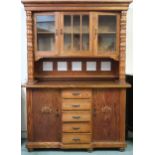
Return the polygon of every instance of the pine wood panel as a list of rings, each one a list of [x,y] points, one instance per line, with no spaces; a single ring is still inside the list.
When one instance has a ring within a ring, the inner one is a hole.
[[[42,90],[38,89],[34,89],[32,93],[32,116],[33,122],[32,133],[33,141],[38,142],[57,142],[61,140],[61,103],[60,94],[59,90],[54,90],[46,89]]]
[[[30,89],[26,89],[26,93],[27,97],[26,95],[27,99],[27,131],[28,141],[32,141],[33,139],[32,129],[33,131],[32,127],[33,125],[32,118],[32,90]]]
[[[120,136],[120,98],[120,94],[119,90],[115,89],[110,90],[106,89],[94,90],[93,99],[93,141],[118,141]],[[123,130],[122,132],[124,132]]]

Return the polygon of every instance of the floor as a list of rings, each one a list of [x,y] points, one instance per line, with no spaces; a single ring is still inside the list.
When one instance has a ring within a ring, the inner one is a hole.
[[[132,140],[128,140],[127,143],[127,147],[124,152],[120,152],[119,150],[115,149],[98,149],[92,150],[94,151],[90,153],[85,150],[79,150],[75,151],[71,150],[56,150],[52,149],[44,150],[39,149],[38,151],[38,149],[31,152],[28,152],[25,146],[26,140],[22,140],[21,149],[21,155],[74,155],[72,154],[77,155],[90,155],[88,154],[95,155],[133,155],[133,144]]]

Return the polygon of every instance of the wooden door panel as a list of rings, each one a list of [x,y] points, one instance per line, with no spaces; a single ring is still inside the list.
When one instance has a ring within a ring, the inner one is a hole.
[[[42,89],[34,89],[32,93],[32,118],[33,126],[32,124],[33,136],[33,141],[48,141],[52,142],[57,141],[55,142],[60,141],[61,137],[60,138],[61,130],[61,120],[60,113],[61,107],[60,94],[58,90]]]
[[[93,140],[96,141],[110,141],[119,140],[119,128],[120,122],[119,118],[120,108],[120,97],[119,90],[111,89],[97,89],[99,90],[94,90],[93,103],[93,111],[94,109],[93,118]]]

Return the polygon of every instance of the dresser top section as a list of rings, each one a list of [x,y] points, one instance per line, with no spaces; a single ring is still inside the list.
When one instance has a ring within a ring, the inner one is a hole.
[[[26,3],[24,4],[29,3],[29,4],[36,3],[36,4],[43,3],[130,3],[134,0],[22,0],[22,3]]]

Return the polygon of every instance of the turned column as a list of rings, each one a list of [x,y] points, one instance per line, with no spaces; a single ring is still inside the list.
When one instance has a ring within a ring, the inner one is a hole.
[[[119,69],[119,79],[121,82],[125,82],[125,65],[126,49],[126,17],[127,11],[123,11],[121,12],[120,27],[120,55],[119,60],[120,58]]]
[[[26,15],[27,19],[26,18],[27,22],[27,57],[28,63],[27,61],[28,67],[28,83],[34,83],[34,60],[33,45],[33,21],[32,12],[30,11],[26,11]]]

